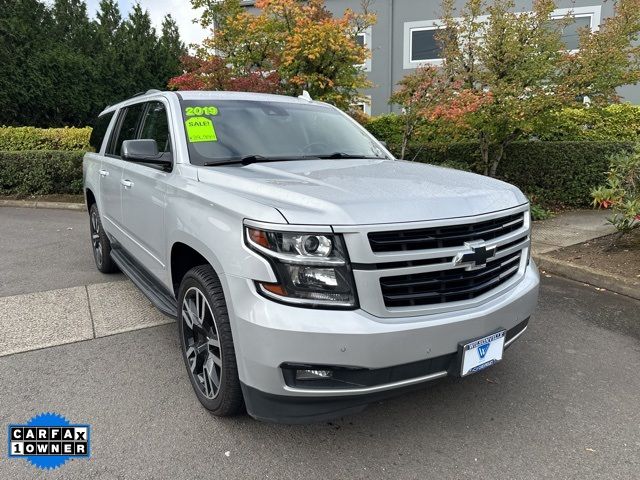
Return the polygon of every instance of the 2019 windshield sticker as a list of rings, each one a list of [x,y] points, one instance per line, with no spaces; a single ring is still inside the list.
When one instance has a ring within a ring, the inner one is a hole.
[[[188,141],[192,143],[201,142],[217,142],[217,137],[214,126],[212,121],[205,117],[199,116],[197,117],[192,117],[185,121],[185,125],[188,137]]]
[[[214,116],[218,114],[218,109],[214,106],[205,106],[203,107],[197,106],[193,107],[185,107],[185,116],[189,117],[194,116],[209,115]]]

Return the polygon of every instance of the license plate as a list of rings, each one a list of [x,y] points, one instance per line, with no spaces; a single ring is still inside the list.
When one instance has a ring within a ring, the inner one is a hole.
[[[482,370],[493,365],[501,360],[503,355],[506,330],[500,331],[462,345],[461,376],[465,376]]]

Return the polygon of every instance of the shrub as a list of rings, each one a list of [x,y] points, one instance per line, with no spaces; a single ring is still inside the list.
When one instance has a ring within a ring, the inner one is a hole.
[[[0,127],[0,151],[52,150],[79,150],[86,151],[90,150],[89,139],[91,132],[91,127],[77,128],[49,128],[49,129],[30,127]]]
[[[395,154],[396,150],[400,148],[403,136],[403,117],[395,114],[388,114],[375,117],[371,117],[367,121],[363,122],[363,126],[378,140],[386,142],[388,148]]]
[[[640,106],[628,104],[614,104],[603,108],[592,107],[588,108],[566,108],[560,111],[541,116],[535,128],[536,135],[540,140],[554,141],[577,140],[600,141],[627,141],[636,142],[640,137]]]
[[[532,220],[536,221],[549,219],[549,218],[553,217],[553,212],[541,206],[530,199],[530,212]]]
[[[590,192],[594,188],[604,183],[609,163],[608,159],[610,155],[631,150],[634,144],[621,142],[535,142],[520,141],[512,144],[506,149],[505,156],[497,172],[498,178],[514,184],[529,196],[535,198],[537,203],[543,208],[585,207],[591,204]],[[464,169],[478,172],[480,156],[478,142],[460,142],[447,145],[413,145],[406,158],[427,163],[452,166],[460,165]]]
[[[54,194],[82,194],[82,165],[83,151],[30,151],[12,152],[0,151],[0,194],[20,196]]]
[[[622,233],[627,233],[640,227],[640,145],[632,152],[620,152],[610,156],[610,166],[607,176],[606,184],[593,190],[594,205],[605,208],[612,207],[613,214],[609,221]]]

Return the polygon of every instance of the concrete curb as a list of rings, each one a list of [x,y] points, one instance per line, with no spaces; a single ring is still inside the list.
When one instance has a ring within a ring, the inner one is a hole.
[[[85,210],[86,208],[84,203],[59,202],[55,202],[35,200],[24,200],[4,199],[0,199],[0,207],[10,207],[33,208],[55,209],[74,210]]]
[[[534,259],[539,268],[562,277],[588,284],[636,299],[640,300],[640,288],[632,283],[629,279],[615,275],[603,272],[587,267],[575,265],[565,261],[556,259],[543,254],[533,254]]]

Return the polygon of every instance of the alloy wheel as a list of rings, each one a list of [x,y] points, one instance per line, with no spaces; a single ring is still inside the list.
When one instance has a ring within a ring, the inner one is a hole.
[[[183,325],[183,340],[185,348],[185,353],[190,372],[203,395],[209,399],[215,398],[220,390],[222,371],[222,354],[217,326],[210,305],[202,291],[195,287],[191,287],[186,292],[182,303],[181,314]]]
[[[98,215],[97,210],[94,209],[91,214],[91,235],[92,245],[97,264],[101,267],[102,263],[103,255],[102,256],[103,250],[102,243],[100,239],[100,223]]]

